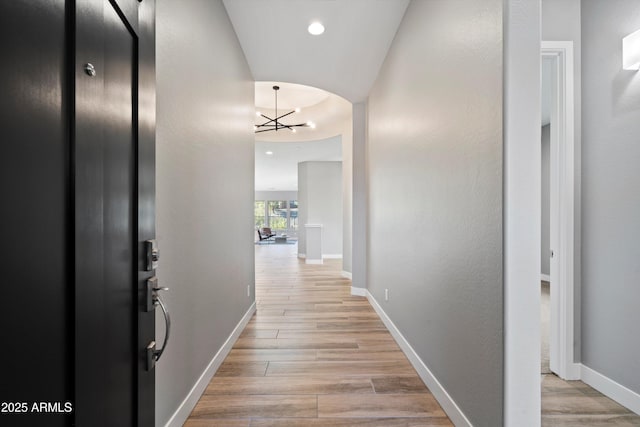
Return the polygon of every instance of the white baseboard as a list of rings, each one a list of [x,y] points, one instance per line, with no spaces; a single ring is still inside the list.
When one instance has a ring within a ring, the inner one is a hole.
[[[580,363],[569,363],[566,369],[566,378],[562,379],[569,380],[581,380],[581,376],[582,366]]]
[[[351,280],[352,278],[352,273],[347,271],[342,271],[341,273],[341,277],[346,278]]]
[[[305,261],[306,264],[323,264],[323,260],[321,259],[310,259],[306,258]]]
[[[231,334],[209,363],[190,391],[180,405],[166,424],[165,427],[180,427],[184,424],[214,375],[232,348],[234,344],[252,317],[256,310],[256,303],[254,302],[237,325]]]
[[[640,394],[637,393],[620,384],[600,373],[584,365],[581,365],[581,377],[582,381],[589,385],[620,404],[639,415],[640,413]]]
[[[342,254],[324,254],[322,255],[323,259],[342,259]]]
[[[356,296],[361,296],[366,297],[368,293],[367,290],[368,289],[357,287],[352,286],[351,289],[351,295]]]
[[[551,281],[550,275],[542,274],[541,275],[541,279],[542,281],[546,281],[550,283]]]
[[[418,355],[384,311],[372,295],[365,289],[367,298],[390,332],[419,375],[448,416],[456,427],[472,427],[471,423],[448,393]],[[352,294],[354,289],[352,286]]]

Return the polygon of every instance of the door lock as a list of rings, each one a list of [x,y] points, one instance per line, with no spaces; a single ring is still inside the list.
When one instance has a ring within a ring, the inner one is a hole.
[[[146,265],[145,271],[151,271],[155,270],[158,266],[159,258],[159,251],[156,239],[152,239],[145,241]]]

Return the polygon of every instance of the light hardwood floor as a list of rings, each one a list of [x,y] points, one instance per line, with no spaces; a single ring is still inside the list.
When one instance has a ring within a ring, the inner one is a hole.
[[[325,265],[307,265],[296,257],[296,245],[256,245],[256,291],[257,311],[210,383],[185,425],[189,427],[236,426],[284,427],[329,426],[374,426],[387,427],[452,426],[451,422],[425,386],[366,299],[350,295],[350,281],[340,277],[341,260],[325,260]]]
[[[368,426],[387,427],[452,426],[450,421],[424,385],[365,298],[350,296],[350,281],[340,277],[340,260],[327,260],[324,265],[306,265],[296,257],[296,245],[273,245],[256,246],[256,290],[257,312],[212,380],[184,426],[191,427],[313,427],[324,426],[345,427]],[[542,376],[542,426],[640,426],[640,417],[636,415],[579,381],[566,382],[551,374]]]
[[[640,427],[640,417],[587,385],[580,381],[565,381],[552,374],[542,375],[542,427],[549,427],[559,426],[574,427]]]
[[[552,373],[549,368],[550,289],[549,283],[543,281],[541,287],[541,322],[542,332],[541,337],[542,359],[542,427],[564,426],[569,427],[623,427],[640,426],[640,417],[592,388],[581,381],[564,381]]]

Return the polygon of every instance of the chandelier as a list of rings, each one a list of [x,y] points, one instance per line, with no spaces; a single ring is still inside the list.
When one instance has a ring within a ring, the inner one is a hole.
[[[287,129],[295,133],[297,128],[302,127],[306,127],[315,128],[315,124],[311,122],[296,124],[285,124],[280,121],[283,118],[295,113],[300,112],[300,108],[297,108],[288,112],[278,116],[277,94],[280,87],[276,85],[271,88],[274,90],[275,100],[275,114],[274,119],[260,112],[256,112],[257,117],[262,117],[268,121],[254,126],[255,133],[259,133],[282,130],[283,129]]]

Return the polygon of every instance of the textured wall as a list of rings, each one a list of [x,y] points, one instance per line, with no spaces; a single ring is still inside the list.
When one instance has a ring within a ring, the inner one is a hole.
[[[582,165],[583,171],[582,228],[582,363],[635,392],[640,393],[640,344],[637,331],[640,320],[638,305],[640,298],[640,228],[639,224],[640,210],[640,72],[622,70],[622,38],[640,28],[640,3],[636,0],[584,0],[582,4],[582,54],[583,118]]]
[[[167,351],[157,366],[156,412],[158,425],[165,425],[252,303],[254,292],[247,298],[247,285],[254,286],[254,241],[253,213],[254,191],[254,144],[253,125],[254,83],[241,49],[221,1],[187,0],[183,1],[157,0],[157,233],[161,254],[158,275],[161,285],[171,287],[165,298],[172,315],[173,329]],[[157,336],[162,338],[163,330],[159,326]]]
[[[369,98],[368,133],[369,224],[368,243],[368,287],[372,294],[474,426],[502,426],[503,406],[502,158],[502,2],[498,0],[478,2],[474,0],[436,0],[411,2]],[[389,288],[390,301],[384,302],[384,289]]]

